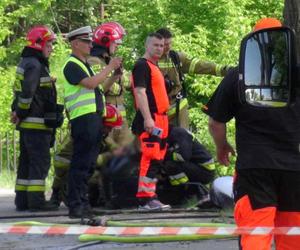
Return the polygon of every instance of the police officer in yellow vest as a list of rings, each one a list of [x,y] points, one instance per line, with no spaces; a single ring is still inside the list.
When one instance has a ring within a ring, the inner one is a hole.
[[[93,46],[91,50],[91,55],[88,59],[88,63],[93,66],[92,67],[95,72],[97,72],[107,65],[117,50],[118,46],[122,43],[123,36],[126,35],[125,29],[117,22],[107,22],[98,26],[95,30],[93,34]],[[121,128],[113,129],[109,136],[115,141],[116,145],[123,146],[127,145],[132,141],[133,137],[131,132],[128,127],[128,123],[126,119],[126,112],[124,102],[125,102],[124,95],[125,91],[131,88],[129,73],[124,72],[123,68],[121,67],[118,75],[112,75],[105,80],[103,86],[104,91],[106,99],[106,103],[114,105],[118,110],[122,116],[123,120],[123,124]]]
[[[87,183],[88,179],[92,173],[99,151],[102,135],[102,127],[98,125],[101,124],[104,113],[104,97],[101,85],[110,73],[121,66],[121,58],[113,58],[108,65],[95,75],[87,62],[87,57],[89,56],[92,45],[92,30],[90,26],[86,26],[72,31],[68,33],[67,37],[71,45],[72,53],[66,62],[63,68],[63,73],[65,78],[64,89],[64,97],[66,109],[70,117],[71,129],[71,134],[73,141],[73,151],[69,175],[69,189],[68,193],[69,215],[70,218],[77,218],[90,217],[91,213],[88,202],[87,191],[88,188]]]
[[[160,60],[159,60],[158,64],[166,80],[167,90],[168,88],[168,94],[171,106],[168,112],[169,120],[170,124],[188,129],[189,125],[188,108],[188,101],[186,97],[185,89],[183,85],[184,77],[184,73],[195,74],[206,74],[218,76],[224,76],[228,70],[226,66],[221,66],[211,62],[205,61],[195,58],[189,59],[185,53],[180,52],[176,52],[173,50],[171,50],[172,38],[172,34],[167,28],[162,28],[156,31],[164,37],[164,53]]]

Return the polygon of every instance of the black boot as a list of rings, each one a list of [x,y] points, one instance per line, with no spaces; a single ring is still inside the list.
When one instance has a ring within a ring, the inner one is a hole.
[[[37,206],[35,206],[29,207],[29,211],[32,212],[40,212],[53,211],[57,211],[58,209],[58,207],[50,202],[51,201],[45,201],[44,203]]]
[[[52,191],[51,197],[49,201],[52,205],[57,207],[58,209],[62,201],[62,196],[60,190],[61,189],[53,188]]]

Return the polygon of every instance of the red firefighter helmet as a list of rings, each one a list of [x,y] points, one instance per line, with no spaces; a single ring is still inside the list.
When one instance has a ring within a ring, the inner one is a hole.
[[[104,126],[110,127],[112,128],[117,127],[121,127],[122,125],[122,117],[119,113],[117,109],[114,105],[108,104],[106,104],[106,116],[104,118],[103,122]]]
[[[258,20],[253,28],[253,31],[257,31],[263,29],[279,27],[282,27],[282,24],[278,19],[274,18],[263,18],[259,20]]]
[[[126,32],[122,25],[121,25],[117,22],[108,22],[100,25],[95,29],[93,36],[93,42],[97,44],[105,47],[108,48],[113,41],[120,44],[122,43],[122,39],[125,34],[126,36]]]
[[[30,47],[41,51],[43,49],[46,44],[46,42],[51,41],[56,39],[56,36],[52,30],[46,26],[40,25],[41,26],[36,26],[30,29],[27,34],[26,39],[28,42],[27,48],[28,47]]]

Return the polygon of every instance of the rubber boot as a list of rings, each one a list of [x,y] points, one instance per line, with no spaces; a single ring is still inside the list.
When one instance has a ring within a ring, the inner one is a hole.
[[[55,188],[53,188],[52,191],[51,197],[49,201],[50,203],[58,208],[59,208],[62,201],[62,199],[61,194],[59,189]]]

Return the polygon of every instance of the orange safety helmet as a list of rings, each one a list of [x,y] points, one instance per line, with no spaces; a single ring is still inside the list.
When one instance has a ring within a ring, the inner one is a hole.
[[[44,47],[48,41],[52,41],[56,39],[56,35],[54,33],[50,28],[46,26],[40,25],[41,26],[36,26],[30,29],[27,34],[26,39],[28,42],[27,48],[28,47],[30,47],[41,51]]]
[[[257,31],[263,29],[279,27],[282,27],[282,24],[278,19],[274,18],[263,18],[259,20],[258,20],[253,28],[253,31]]]
[[[122,117],[119,113],[117,109],[114,105],[108,104],[106,104],[106,115],[103,120],[104,127],[105,126],[113,128],[116,127],[121,127],[123,122],[122,121]]]
[[[122,43],[122,39],[125,34],[126,36],[126,32],[122,25],[117,22],[109,22],[99,25],[95,30],[93,36],[93,42],[97,44],[105,47],[108,48],[113,41],[120,44]]]

